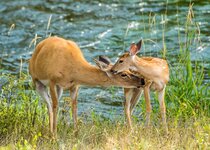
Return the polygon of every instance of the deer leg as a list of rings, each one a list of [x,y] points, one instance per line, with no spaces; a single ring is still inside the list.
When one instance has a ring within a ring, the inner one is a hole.
[[[70,90],[70,95],[72,102],[72,107],[73,121],[74,127],[76,130],[77,126],[77,101],[78,91],[79,87],[77,86],[73,86]]]
[[[55,84],[52,80],[50,83],[50,94],[52,99],[52,103],[53,109],[52,107],[53,111],[53,137],[55,137],[56,139],[57,133],[57,114],[58,104],[58,100],[56,88]]]
[[[130,109],[130,114],[132,115],[134,107],[135,107],[138,102],[140,97],[141,97],[143,90],[142,88],[137,88],[133,89],[133,94],[131,98]]]
[[[131,96],[133,94],[133,90],[135,89],[124,88],[125,102],[124,106],[125,116],[127,123],[128,127],[131,129],[132,129],[131,116],[130,106]]]
[[[166,133],[168,133],[168,129],[166,119],[166,108],[164,99],[165,93],[165,88],[164,86],[163,90],[159,91],[158,94],[158,98],[160,106],[160,110],[161,114],[162,122],[165,129]]]
[[[150,118],[152,107],[151,108],[150,95],[150,86],[146,86],[144,89],[144,93],[146,104],[146,121],[145,125],[148,126],[150,125]]]
[[[40,96],[44,99],[47,105],[49,118],[49,122],[50,132],[53,133],[53,112],[52,108],[51,99],[49,95],[48,96],[48,91],[46,86],[39,81],[35,81],[36,89],[36,90]]]
[[[60,99],[63,93],[63,90],[60,86],[56,85],[56,89],[58,101]]]

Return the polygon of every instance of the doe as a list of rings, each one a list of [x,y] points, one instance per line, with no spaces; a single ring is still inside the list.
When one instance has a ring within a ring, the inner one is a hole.
[[[129,88],[134,88],[142,86],[142,78],[138,78],[127,71],[117,74],[112,74],[110,70],[111,69],[103,70],[88,63],[84,57],[80,49],[75,42],[58,37],[49,37],[40,42],[36,47],[34,52],[29,62],[29,72],[31,76],[36,89],[40,96],[44,99],[47,104],[49,119],[50,132],[51,132],[53,137],[56,136],[57,130],[57,117],[58,101],[62,95],[63,90],[68,89],[70,92],[70,96],[72,100],[72,110],[74,127],[77,128],[77,99],[79,87],[80,85],[95,86],[117,86]]]

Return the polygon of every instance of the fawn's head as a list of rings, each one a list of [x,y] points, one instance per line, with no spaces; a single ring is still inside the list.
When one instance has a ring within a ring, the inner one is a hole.
[[[125,70],[129,70],[130,66],[131,66],[134,59],[136,55],[140,50],[142,42],[142,40],[140,40],[137,44],[133,43],[132,43],[130,47],[129,52],[127,52],[120,56],[116,63],[114,65],[111,69],[111,72],[116,73],[117,73],[121,72]]]
[[[145,82],[143,78],[140,78],[136,76],[128,70],[124,71],[114,74],[111,70],[111,69],[113,66],[113,65],[109,59],[107,57],[103,56],[99,56],[99,57],[98,61],[96,58],[95,61],[96,65],[103,71],[106,72],[107,76],[112,80],[115,82],[122,83],[126,85],[127,86],[141,87],[144,86]]]

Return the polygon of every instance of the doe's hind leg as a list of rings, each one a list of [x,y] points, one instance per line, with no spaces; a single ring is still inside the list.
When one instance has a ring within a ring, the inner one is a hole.
[[[39,81],[35,81],[36,89],[36,90],[40,96],[44,99],[47,105],[49,118],[49,122],[50,132],[53,133],[53,112],[52,108],[51,99],[48,93],[48,90],[46,86]]]

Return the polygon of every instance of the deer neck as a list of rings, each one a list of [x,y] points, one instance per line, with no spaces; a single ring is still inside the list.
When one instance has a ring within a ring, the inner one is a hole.
[[[78,74],[78,76],[76,78],[76,82],[78,82],[78,84],[92,86],[108,86],[115,85],[115,83],[110,79],[106,73],[102,71],[98,68],[89,64],[88,62],[86,65],[85,63],[82,67],[78,68]],[[79,72],[83,72],[81,73],[79,73]]]

